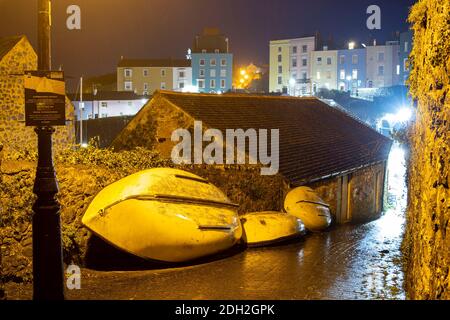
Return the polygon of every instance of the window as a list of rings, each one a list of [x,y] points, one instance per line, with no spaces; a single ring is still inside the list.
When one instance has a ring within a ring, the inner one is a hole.
[[[221,81],[221,87],[223,90],[226,86],[226,82],[223,78]]]
[[[148,91],[148,86],[149,88],[148,84],[149,83],[144,83],[144,91]]]
[[[125,81],[124,86],[124,90],[127,91],[131,91],[133,90],[133,86],[132,81]]]
[[[358,71],[357,69],[353,69],[352,72],[352,79],[357,80],[358,78]]]
[[[346,56],[342,55],[340,57],[340,63],[341,65],[345,63],[345,57]]]
[[[282,47],[278,47],[278,52],[282,52]]]
[[[303,80],[307,80],[307,72],[303,72],[302,75]]]
[[[161,69],[161,76],[164,77],[166,76],[166,70],[165,69]]]
[[[297,75],[298,74],[294,73],[291,75],[291,79],[297,79]]]
[[[198,87],[202,89],[205,88],[205,80],[203,79],[198,79],[197,84],[198,82]]]
[[[384,53],[385,52],[379,52],[378,55],[378,61],[380,62],[384,61],[385,56]]]
[[[166,83],[165,82],[161,82],[160,88],[164,90],[165,88],[166,90]]]
[[[205,69],[199,69],[199,76],[201,77],[205,77]]]
[[[384,66],[379,66],[378,69],[378,75],[380,76],[384,76]]]
[[[185,86],[184,82],[180,82],[179,85],[179,89],[183,89]]]
[[[404,44],[404,51],[406,54],[409,50],[409,44],[410,43],[406,42]]]
[[[321,75],[320,71],[317,71],[316,77],[319,81],[321,79]]]
[[[108,105],[107,102],[101,102],[101,107],[103,108],[107,108]]]
[[[295,58],[293,59],[292,60],[292,67],[295,68],[297,67],[297,59]]]
[[[143,69],[143,75],[144,77],[148,77],[149,73],[149,70],[147,69]]]
[[[219,49],[215,49],[214,52],[216,53],[220,53],[220,50]]]
[[[211,67],[212,66],[216,66],[216,59],[211,59],[210,62]]]
[[[179,78],[185,78],[185,72],[183,71],[179,71]]]
[[[131,102],[133,101],[128,101],[128,106],[130,106],[131,107],[133,103]]]
[[[317,65],[321,65],[322,63],[322,57],[318,57],[317,60]]]
[[[216,77],[216,70],[215,69],[211,69],[210,72],[210,77]]]
[[[397,65],[396,68],[396,74],[399,75],[400,75],[400,65]]]
[[[353,55],[352,58],[352,64],[358,64],[359,59],[358,55]]]
[[[280,75],[278,78],[278,85],[281,85],[282,83],[282,78]]]
[[[227,60],[225,59],[221,59],[221,66],[226,66],[227,64]]]
[[[227,75],[227,70],[225,69],[221,69],[220,72],[220,77],[226,77]]]
[[[327,65],[331,65],[332,63],[332,59],[333,58],[329,57],[327,59]]]
[[[216,87],[216,83],[215,79],[211,79],[210,82],[210,88],[215,88]]]
[[[307,65],[307,58],[303,58],[302,61],[302,66],[306,67]]]
[[[297,52],[297,46],[293,46],[292,51],[293,54],[296,54]]]
[[[202,49],[202,53],[207,53],[207,50],[206,49]]]
[[[205,66],[205,59],[200,59],[199,64],[201,66]]]
[[[282,55],[278,55],[278,62],[282,62]]]
[[[308,51],[308,46],[307,45],[303,45],[302,48],[302,52],[305,53]]]
[[[130,78],[128,77],[132,77],[132,69],[125,69],[124,72],[125,77]]]
[[[282,72],[282,66],[278,66],[278,73],[281,74]]]
[[[346,73],[344,69],[343,69],[341,70],[340,71],[340,78],[341,80],[345,80]]]

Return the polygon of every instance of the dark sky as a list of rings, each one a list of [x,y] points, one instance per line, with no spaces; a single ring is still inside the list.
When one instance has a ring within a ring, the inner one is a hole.
[[[258,63],[268,63],[268,40],[313,35],[317,29],[325,37],[333,36],[335,40],[343,42],[352,39],[366,42],[371,35],[381,41],[388,40],[394,31],[407,31],[406,19],[413,0],[162,0],[53,0],[53,68],[63,65],[67,76],[94,75],[113,72],[120,56],[139,58],[157,58],[164,57],[183,58],[187,49],[191,46],[194,35],[201,32],[204,26],[216,26],[229,36],[232,51],[238,64],[253,62]],[[37,0],[0,0],[0,36],[26,34],[36,48],[36,14]],[[366,8],[372,4],[380,5],[382,12],[382,31],[370,32],[366,27]],[[82,12],[82,31],[67,31],[65,22],[67,17],[66,8],[71,4],[80,5]]]

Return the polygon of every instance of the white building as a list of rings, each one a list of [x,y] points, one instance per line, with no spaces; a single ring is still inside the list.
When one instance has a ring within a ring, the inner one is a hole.
[[[123,116],[134,116],[145,104],[150,97],[138,95],[132,92],[99,92],[96,94],[83,94],[83,103],[84,107],[82,113],[82,120]],[[77,120],[80,120],[80,96],[79,95],[69,95],[69,97],[73,102],[75,109],[75,116]]]
[[[312,95],[311,78],[311,52],[315,50],[316,42],[315,37],[306,37],[300,38],[270,41],[270,71],[269,92],[285,92],[294,96]]]
[[[366,88],[381,88],[395,86],[401,84],[400,77],[400,47],[398,41],[389,41],[384,45],[367,46],[366,50],[367,54],[366,61],[367,64],[366,69],[366,77],[367,79]]]

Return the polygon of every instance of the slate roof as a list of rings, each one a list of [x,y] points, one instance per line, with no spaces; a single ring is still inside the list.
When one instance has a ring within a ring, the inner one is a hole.
[[[4,56],[10,52],[18,43],[18,42],[22,40],[24,36],[12,36],[10,37],[6,37],[0,38],[0,60],[2,60]]]
[[[183,59],[123,59],[118,63],[118,67],[191,67],[191,61]]]
[[[280,129],[280,173],[294,185],[324,179],[331,176],[353,171],[359,168],[387,160],[391,147],[392,141],[358,120],[341,111],[315,98],[273,97],[265,96],[233,95],[189,94],[161,91],[156,93],[182,109],[196,120],[201,120],[208,127],[222,130],[229,129]],[[145,108],[150,108],[148,103],[140,112],[145,112]]]

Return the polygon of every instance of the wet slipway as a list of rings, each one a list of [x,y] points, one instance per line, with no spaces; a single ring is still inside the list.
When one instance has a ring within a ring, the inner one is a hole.
[[[400,247],[403,233],[404,213],[406,202],[406,190],[404,182],[404,154],[399,147],[394,146],[389,163],[389,204],[384,215],[378,220],[360,225],[347,225],[336,227],[326,233],[310,234],[302,240],[282,246],[246,250],[232,253],[193,265],[178,267],[154,268],[149,270],[119,271],[98,271],[82,269],[81,290],[67,290],[67,298],[72,299],[405,299]],[[21,288],[16,285],[8,285],[8,298],[31,298],[31,287]]]

